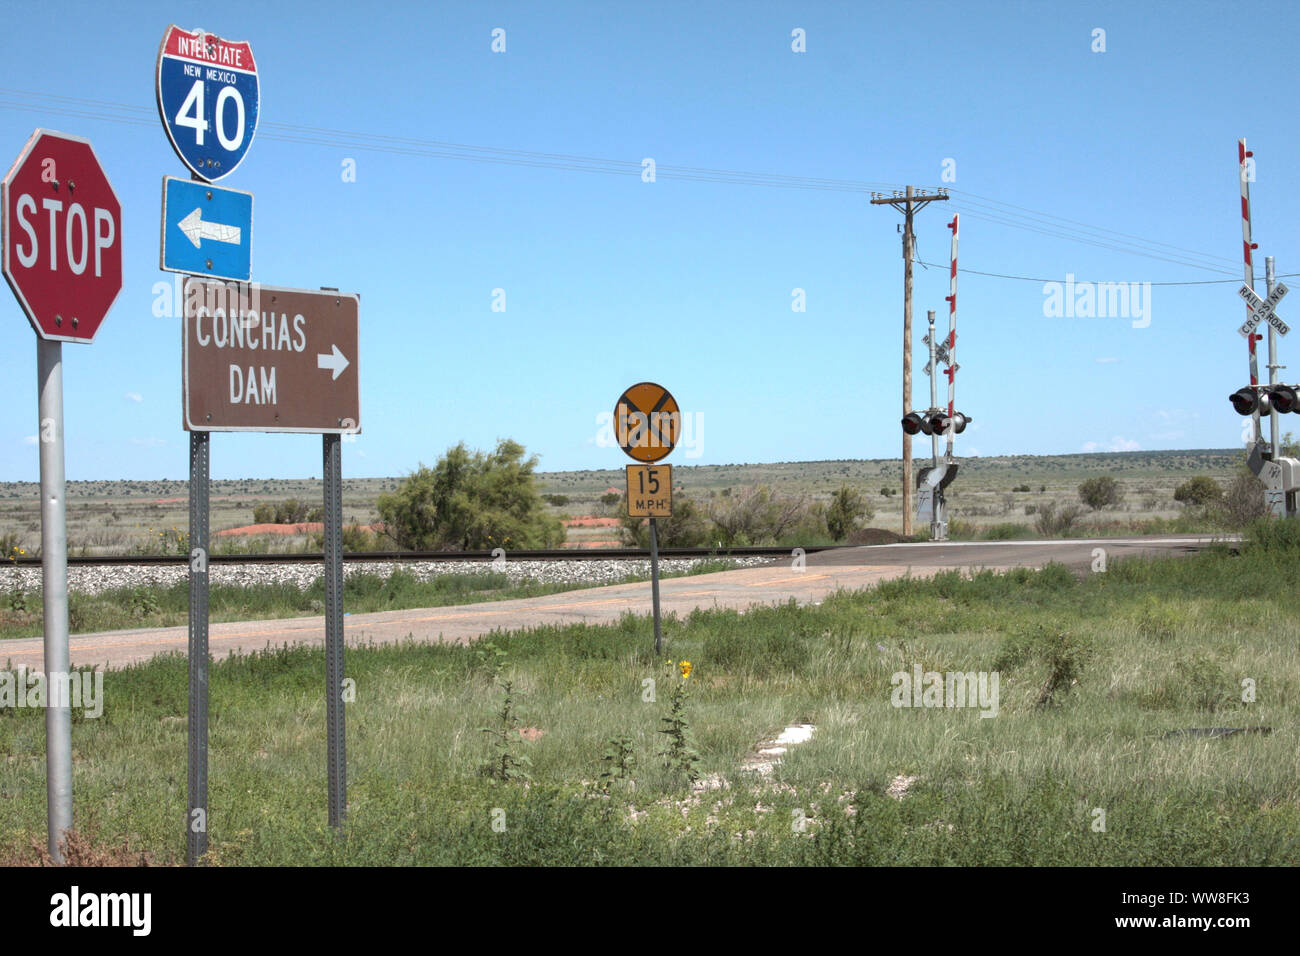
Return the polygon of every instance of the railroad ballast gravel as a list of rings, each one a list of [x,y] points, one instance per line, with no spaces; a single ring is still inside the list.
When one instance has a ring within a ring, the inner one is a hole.
[[[617,583],[628,576],[650,577],[650,560],[581,560],[565,561],[510,561],[495,565],[490,561],[428,561],[344,564],[345,577],[366,574],[386,578],[399,569],[423,581],[442,575],[503,573],[515,584],[529,579],[543,583],[578,584],[590,587]],[[170,586],[189,580],[186,566],[129,565],[73,566],[68,568],[68,590],[90,594],[117,589],[144,586]],[[306,590],[323,574],[320,564],[214,564],[209,566],[210,584],[245,586],[284,583]],[[42,584],[40,567],[0,566],[0,591],[40,591]],[[715,563],[720,559],[661,559],[661,574],[682,573],[702,563]],[[735,568],[754,567],[772,562],[768,557],[726,558]]]

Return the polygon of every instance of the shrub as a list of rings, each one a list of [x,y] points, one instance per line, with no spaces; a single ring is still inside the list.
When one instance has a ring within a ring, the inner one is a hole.
[[[1264,496],[1265,488],[1262,482],[1245,466],[1238,471],[1224,494],[1221,504],[1224,520],[1230,527],[1243,528],[1255,519],[1263,517],[1267,512]]]
[[[705,547],[715,540],[713,527],[705,514],[693,500],[679,493],[674,495],[671,517],[656,519],[657,542],[660,547]],[[649,548],[649,528],[648,519],[627,516],[625,506],[620,515],[620,536],[624,544],[632,547]]]
[[[1223,490],[1215,480],[1207,476],[1197,476],[1177,486],[1174,492],[1174,501],[1182,503],[1197,506],[1205,505],[1220,500],[1223,496]]]
[[[406,478],[394,493],[379,495],[378,508],[386,534],[398,547],[417,550],[484,550],[498,546],[517,549],[552,548],[564,541],[563,523],[545,513],[534,473],[538,457],[524,458],[524,446],[504,438],[492,453],[467,450],[463,442],[449,449],[433,469],[422,466]]]
[[[754,485],[736,489],[731,495],[711,501],[708,510],[708,518],[713,524],[712,537],[725,546],[755,545],[768,542],[775,543],[785,535],[798,529],[806,533],[816,533],[825,529],[825,514],[804,495],[790,496],[779,494],[766,485]]]
[[[827,529],[833,539],[837,541],[842,540],[859,527],[861,521],[871,518],[874,513],[865,496],[856,490],[844,485],[832,495],[831,504],[826,514]]]
[[[300,502],[296,499],[289,499],[275,506],[275,524],[298,524],[306,521],[308,517],[308,507],[305,502]]]
[[[1031,537],[1032,533],[1030,528],[1026,525],[1018,523],[1000,523],[986,528],[981,535],[981,539],[994,541],[1005,540],[1011,540]]]
[[[622,496],[615,492],[608,492],[601,495],[600,500],[603,505],[612,506],[616,504],[621,500]]]
[[[1063,506],[1058,509],[1056,502],[1049,501],[1040,505],[1036,516],[1035,527],[1039,534],[1049,537],[1063,536],[1069,533],[1077,520],[1081,517],[1083,512],[1081,507],[1072,504]]]
[[[1099,476],[1085,480],[1079,487],[1078,492],[1080,500],[1091,509],[1098,510],[1119,504],[1123,498],[1123,491],[1115,480],[1109,476]]]

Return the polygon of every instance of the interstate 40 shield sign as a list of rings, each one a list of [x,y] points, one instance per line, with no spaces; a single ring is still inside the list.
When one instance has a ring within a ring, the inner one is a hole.
[[[226,40],[200,30],[188,31],[173,25],[166,30],[159,51],[156,77],[157,99],[161,119],[176,153],[190,170],[206,181],[216,181],[234,172],[246,154],[256,131],[259,111],[259,80],[249,42]]]

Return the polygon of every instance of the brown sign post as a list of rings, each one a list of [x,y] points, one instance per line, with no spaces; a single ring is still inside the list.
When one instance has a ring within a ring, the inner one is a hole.
[[[360,427],[358,356],[358,295],[333,291],[315,291],[189,278],[184,285],[183,360],[184,429],[191,431],[299,432],[329,434],[359,433]]]
[[[187,861],[197,864],[207,851],[207,796],[208,580],[210,432],[294,432],[323,435],[327,781],[329,824],[340,832],[346,812],[346,775],[342,539],[342,501],[341,436],[360,433],[358,354],[359,296],[332,290],[300,290],[190,276],[185,282],[182,330],[183,425],[191,434],[189,765],[187,823]]]

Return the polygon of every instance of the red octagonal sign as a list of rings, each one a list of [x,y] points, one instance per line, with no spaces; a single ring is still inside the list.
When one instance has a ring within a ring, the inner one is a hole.
[[[39,336],[48,340],[90,343],[122,287],[122,237],[120,204],[88,140],[39,128],[34,132],[0,186],[0,204],[2,208],[3,273]]]

